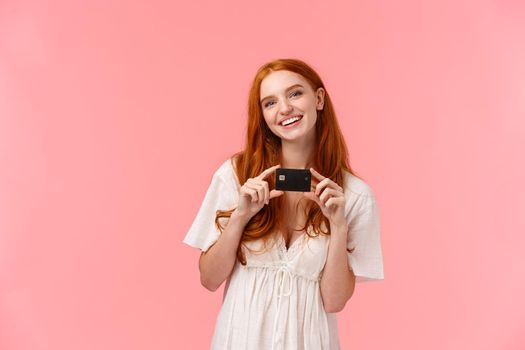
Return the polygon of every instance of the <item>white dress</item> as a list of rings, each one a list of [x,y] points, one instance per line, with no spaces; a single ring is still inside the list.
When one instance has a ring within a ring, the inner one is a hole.
[[[294,349],[317,350],[340,350],[336,313],[326,313],[323,306],[319,284],[327,257],[330,236],[321,235],[310,239],[304,233],[287,249],[281,235],[271,250],[263,254],[243,249],[248,264],[244,267],[237,259],[230,277],[226,281],[221,309],[218,315],[210,350],[284,350]],[[348,253],[348,262],[356,276],[356,282],[384,279],[380,237],[379,212],[372,189],[362,180],[347,172],[344,190],[346,202],[345,215],[350,228],[348,236],[348,248],[356,247],[352,254]],[[240,185],[229,158],[215,172],[202,204],[183,242],[202,251],[206,251],[218,240],[220,233],[214,222],[216,211],[234,208],[238,202]],[[259,239],[248,244],[251,249],[259,250],[262,246]],[[227,221],[221,221],[224,227]]]

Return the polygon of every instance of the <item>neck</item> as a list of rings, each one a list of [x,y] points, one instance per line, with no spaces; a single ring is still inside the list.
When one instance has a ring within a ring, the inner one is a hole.
[[[315,148],[315,135],[311,135],[311,136],[302,140],[291,142],[283,139],[281,142],[281,167],[285,168],[289,168],[306,169],[312,166],[311,161],[311,157]]]

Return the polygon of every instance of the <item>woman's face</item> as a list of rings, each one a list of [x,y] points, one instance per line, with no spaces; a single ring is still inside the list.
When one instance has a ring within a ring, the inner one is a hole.
[[[314,127],[316,122],[318,110],[322,110],[324,102],[324,89],[319,87],[315,93],[308,83],[301,75],[289,71],[279,70],[271,73],[262,80],[260,90],[260,96],[262,112],[265,120],[268,126],[275,135],[286,141],[292,141],[307,140],[315,131]],[[301,119],[289,124],[287,124],[297,118]]]

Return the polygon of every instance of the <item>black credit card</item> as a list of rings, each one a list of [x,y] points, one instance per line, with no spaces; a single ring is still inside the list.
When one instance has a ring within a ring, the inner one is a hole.
[[[276,183],[275,190],[287,191],[310,192],[311,190],[311,173],[309,169],[278,168],[276,170]]]

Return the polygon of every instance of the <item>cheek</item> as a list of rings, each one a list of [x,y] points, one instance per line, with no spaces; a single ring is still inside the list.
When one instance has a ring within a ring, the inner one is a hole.
[[[310,114],[315,113],[316,109],[315,102],[313,105],[312,102],[305,99],[303,100],[297,101],[295,104],[296,109],[303,112],[304,113],[306,113]]]
[[[316,101],[314,100],[310,100],[312,101],[309,101],[305,107],[306,108],[310,111],[315,112],[317,111],[316,106]]]
[[[309,114],[312,118],[310,119],[315,119],[317,115],[318,111],[315,104],[308,104],[308,106],[304,107],[307,109],[305,109]]]
[[[274,116],[268,113],[263,113],[263,117],[267,125],[267,126],[272,127],[274,126]]]

